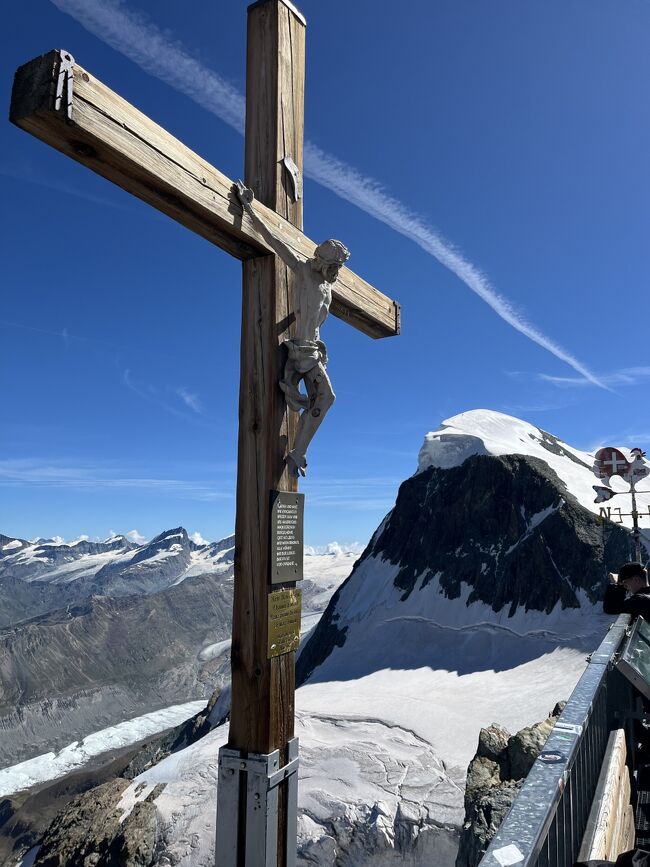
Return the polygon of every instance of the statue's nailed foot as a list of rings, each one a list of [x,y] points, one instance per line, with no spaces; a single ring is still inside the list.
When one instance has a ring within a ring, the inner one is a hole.
[[[295,477],[306,476],[307,461],[305,455],[300,456],[293,450],[288,452],[286,459],[286,463],[290,473]]]
[[[282,380],[279,384],[285,395],[287,405],[294,411],[300,411],[309,407],[309,397],[301,393],[292,383]]]

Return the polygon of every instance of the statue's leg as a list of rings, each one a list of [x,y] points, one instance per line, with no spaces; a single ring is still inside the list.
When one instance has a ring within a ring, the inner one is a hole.
[[[300,381],[303,375],[296,368],[296,362],[291,352],[289,351],[280,383],[280,387],[284,393],[288,408],[300,413],[300,409],[306,409],[309,405],[309,397],[300,391]],[[285,344],[291,342],[285,340]]]
[[[302,412],[299,422],[293,449],[287,454],[287,462],[295,475],[305,475],[307,463],[306,452],[318,428],[335,400],[335,395],[325,368],[321,362],[303,375],[309,398],[309,407]]]
[[[299,385],[303,375],[296,369],[295,360],[289,355],[284,368],[283,377],[279,384],[285,395],[286,402],[290,409],[297,411],[308,408],[309,403],[309,396],[300,392]]]

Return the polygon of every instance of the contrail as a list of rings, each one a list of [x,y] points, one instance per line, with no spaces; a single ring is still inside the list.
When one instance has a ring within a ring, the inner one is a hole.
[[[520,333],[568,365],[590,382],[604,389],[609,387],[575,357],[525,319],[506,298],[495,291],[486,277],[451,244],[404,204],[385,192],[378,182],[306,141],[305,146],[305,175],[413,241],[455,275],[502,319]],[[139,14],[129,10],[121,0],[50,0],[58,9],[72,17],[86,29],[149,73],[168,84],[194,101],[240,133],[244,133],[245,97],[226,80],[192,57],[182,45],[173,41],[156,26]]]

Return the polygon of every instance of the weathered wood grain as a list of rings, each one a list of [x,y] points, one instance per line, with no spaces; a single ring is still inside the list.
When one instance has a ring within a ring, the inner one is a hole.
[[[240,750],[266,753],[279,748],[284,763],[287,759],[287,742],[294,736],[295,652],[268,659],[268,599],[270,591],[271,494],[273,490],[297,491],[297,480],[288,473],[284,458],[294,439],[299,415],[288,409],[282,392],[278,387],[284,361],[282,341],[291,336],[294,274],[277,256],[264,256],[244,261],[242,314],[235,564],[232,654],[232,696],[229,746]],[[302,172],[304,108],[304,23],[280,0],[268,0],[248,9],[248,27],[245,183],[255,189],[258,200],[299,229],[302,224],[302,201],[293,201],[281,159],[289,154]],[[277,864],[282,865],[287,844],[295,846],[295,840],[287,841],[287,783],[280,785]]]
[[[55,90],[62,52],[52,51],[21,66],[15,75],[10,114],[13,123],[171,217],[183,225],[243,261],[271,252],[244,214],[232,190],[231,180],[76,63],[73,68],[70,117],[54,106]],[[373,338],[398,334],[399,306],[349,269],[343,268],[333,292],[332,313]],[[317,245],[302,233],[301,203],[291,203],[284,168],[278,161],[273,168],[274,183],[283,190],[284,208],[259,207],[262,215],[286,243],[300,255],[308,259]],[[304,42],[297,37],[299,27],[305,27],[283,2],[286,19],[276,35],[280,49],[291,54],[296,63],[304,63]],[[273,128],[277,144],[302,168],[301,145],[295,138],[295,130],[288,121]],[[285,79],[279,108],[280,119],[288,119],[294,106],[303,98],[303,84]],[[251,169],[251,185],[264,206],[268,200],[260,184],[270,169],[260,157],[260,164]],[[257,120],[248,118],[247,127],[254,131]],[[260,88],[265,98],[268,94],[268,83]],[[290,71],[283,71],[282,76],[290,76]]]
[[[615,861],[618,855],[630,848],[630,837],[634,840],[634,823],[632,810],[630,804],[631,792],[629,772],[626,763],[626,754],[625,733],[623,729],[618,729],[611,732],[609,738],[593,802],[587,823],[587,827],[578,857],[578,861],[599,860],[608,860]]]

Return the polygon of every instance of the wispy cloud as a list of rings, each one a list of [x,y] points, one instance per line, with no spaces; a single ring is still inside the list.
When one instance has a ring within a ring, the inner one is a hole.
[[[137,529],[133,529],[125,534],[128,539],[133,542],[137,544],[142,544],[147,541],[147,537],[143,536]]]
[[[650,367],[632,367],[618,370],[601,376],[599,381],[610,388],[621,386],[633,386],[645,383],[650,379]],[[553,376],[545,374],[537,374],[538,379],[552,384],[560,388],[588,387],[595,384],[584,377],[569,377]]]
[[[176,389],[174,393],[180,398],[183,404],[192,410],[191,414],[166,400],[157,388],[150,383],[144,384],[135,381],[129,369],[124,369],[123,374],[123,381],[126,387],[144,401],[154,405],[168,413],[184,420],[214,429],[216,425],[201,416],[204,411],[197,395],[191,393],[183,388]]]
[[[187,406],[199,415],[203,413],[203,405],[198,395],[189,391],[186,387],[180,387],[175,390],[177,394],[186,406]]]
[[[46,178],[36,174],[30,164],[24,163],[20,165],[0,165],[0,175],[22,182],[26,182],[41,187],[98,205],[103,208],[109,207],[122,211],[132,210],[132,205],[122,204],[120,202],[92,194],[52,178]]]
[[[352,485],[350,478],[329,477],[324,476],[317,479],[309,489],[309,498],[310,506],[322,508],[332,508],[356,511],[375,510],[382,510],[386,512],[393,507],[399,486],[402,480],[396,477],[369,477],[355,478]]]
[[[625,446],[630,448],[635,447],[650,447],[650,431],[628,429],[624,431],[619,430],[600,437],[596,440],[590,442],[584,447],[584,451],[593,452],[607,445],[616,447]]]
[[[516,415],[519,413],[556,411],[564,408],[568,405],[566,403],[548,402],[536,402],[538,403],[523,404],[505,405],[502,407],[502,411],[511,415]]]
[[[0,326],[19,329],[47,335],[62,339],[65,346],[68,347],[71,341],[78,341],[84,343],[103,342],[105,341],[94,341],[94,339],[82,337],[69,333],[68,327],[64,327],[61,331],[57,331],[49,329],[45,329],[11,321],[0,319]]]
[[[210,543],[205,539],[199,531],[196,531],[189,536],[189,537],[195,544],[200,545],[205,545]]]
[[[129,489],[147,491],[158,494],[168,494],[178,498],[202,501],[212,501],[232,498],[232,484],[222,485],[216,481],[197,481],[189,479],[149,477],[133,477],[122,475],[110,463],[93,465],[85,464],[72,465],[59,461],[49,461],[36,458],[0,460],[0,487],[15,487],[34,486],[67,488],[76,490],[119,489]]]
[[[524,336],[568,365],[593,385],[608,388],[588,367],[531,323],[502,295],[496,292],[485,275],[419,215],[385,191],[381,184],[309,142],[305,142],[305,174],[309,177],[413,241],[453,273],[503,320]],[[245,102],[243,95],[231,84],[191,56],[183,46],[173,41],[156,26],[142,16],[128,9],[121,0],[50,0],[57,8],[73,17],[86,29],[134,62],[147,72],[165,82],[194,101],[243,135]]]

